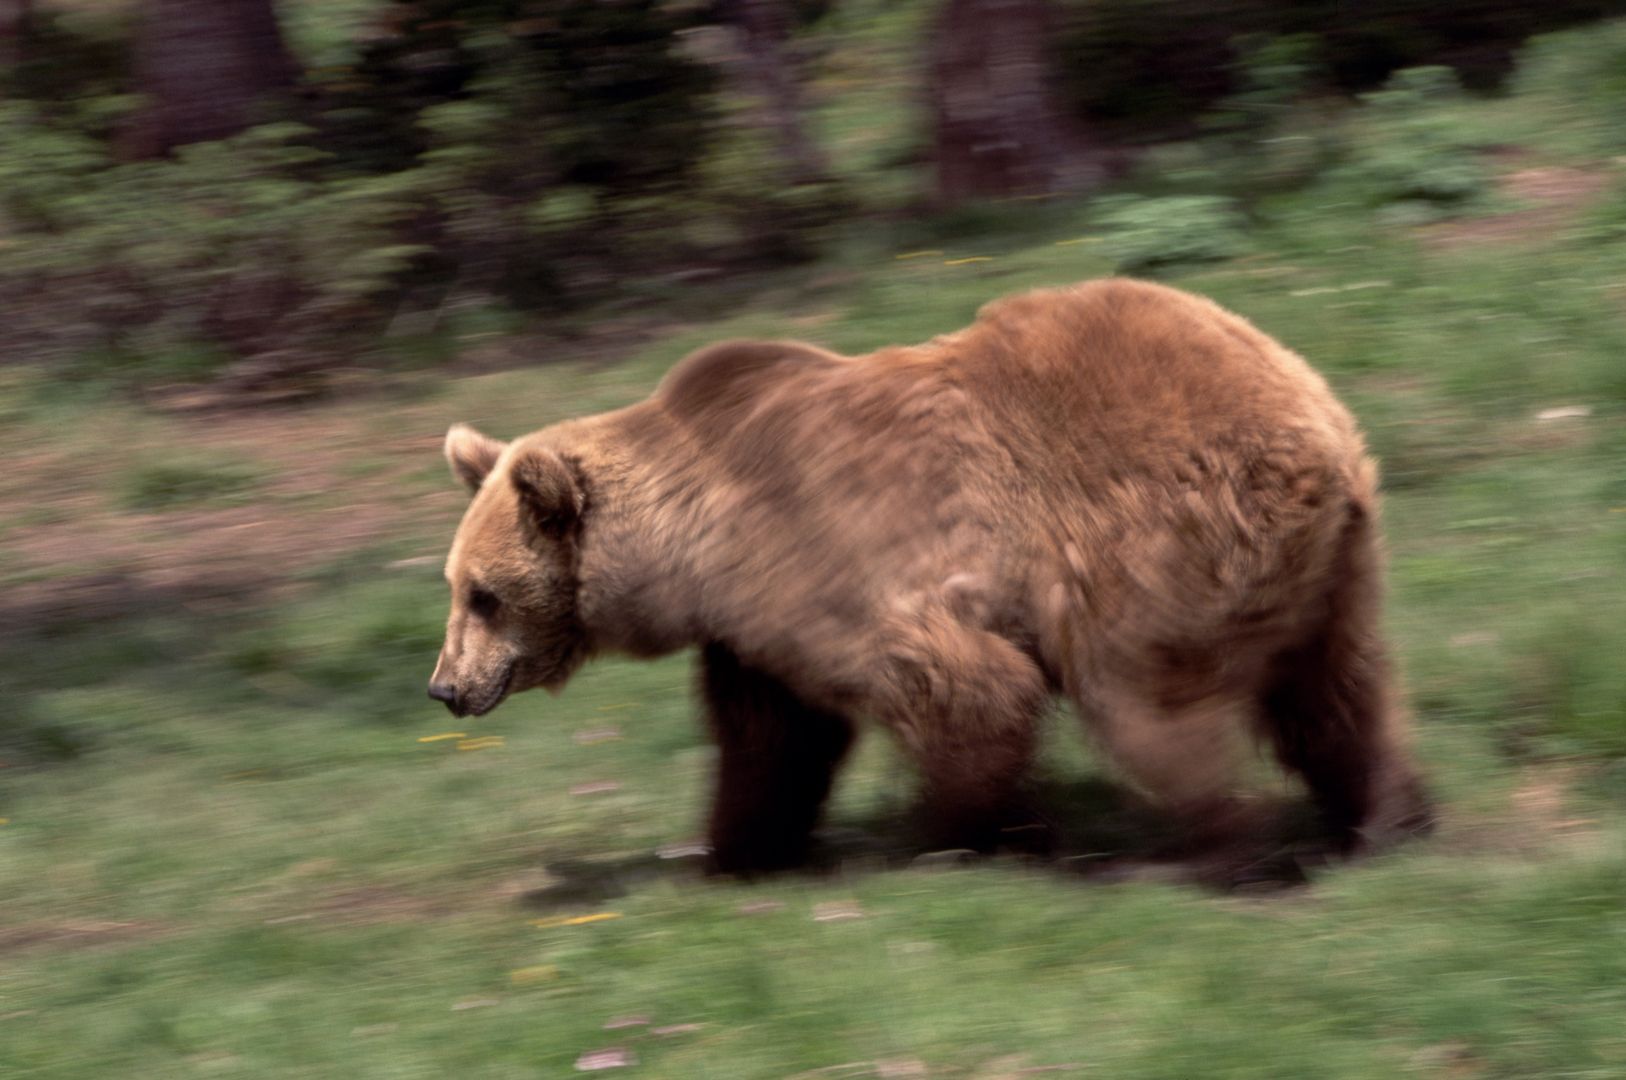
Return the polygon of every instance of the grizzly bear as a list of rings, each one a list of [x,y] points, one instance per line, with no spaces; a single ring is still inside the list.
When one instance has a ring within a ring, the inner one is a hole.
[[[1332,835],[1349,851],[1389,840],[1426,817],[1381,639],[1376,472],[1352,417],[1302,358],[1215,303],[1156,283],[1110,278],[988,303],[968,329],[854,358],[792,341],[734,341],[702,349],[677,364],[648,399],[611,413],[561,423],[506,444],[456,424],[444,447],[454,472],[474,493],[445,567],[453,598],[447,636],[428,691],[458,715],[484,715],[513,691],[561,687],[583,660],[602,651],[651,657],[698,645],[701,696],[720,754],[708,835],[714,869],[742,873],[797,864],[861,717],[888,728],[918,764],[935,845],[990,848],[1034,755],[1038,722],[1055,694],[1066,695],[1129,779],[1205,836],[1228,819],[1238,732],[1257,736],[1306,784]]]

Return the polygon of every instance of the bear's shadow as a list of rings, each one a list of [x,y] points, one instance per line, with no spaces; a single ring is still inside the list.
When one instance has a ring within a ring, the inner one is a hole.
[[[1258,805],[1255,825],[1226,845],[1197,850],[1183,842],[1181,831],[1166,817],[1125,789],[1099,777],[1036,780],[1030,788],[1031,821],[1006,829],[999,851],[987,856],[964,850],[933,851],[918,843],[915,816],[886,805],[862,816],[839,816],[820,831],[806,866],[766,877],[815,880],[977,863],[1027,872],[1049,872],[1080,882],[1106,884],[1135,881],[1184,883],[1225,892],[1269,893],[1305,885],[1309,874],[1335,857],[1309,806],[1286,798]],[[661,880],[702,880],[705,856],[699,850],[675,855],[654,851],[605,859],[588,856],[546,859],[550,885],[523,894],[525,906],[548,911],[579,910],[631,895]]]

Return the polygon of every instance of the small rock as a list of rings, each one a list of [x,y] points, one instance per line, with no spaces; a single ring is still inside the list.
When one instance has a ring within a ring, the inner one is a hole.
[[[575,1062],[576,1071],[595,1071],[626,1067],[636,1064],[636,1058],[631,1051],[623,1048],[611,1048],[584,1053]]]
[[[814,905],[813,916],[814,921],[823,922],[862,919],[864,914],[859,904],[855,901],[833,901]]]
[[[745,902],[736,909],[740,915],[758,915],[774,913],[783,910],[784,904],[780,901],[768,899]]]
[[[1537,421],[1546,422],[1589,417],[1593,412],[1590,406],[1565,406],[1551,408],[1540,411],[1536,415]]]
[[[681,1023],[651,1028],[649,1034],[662,1037],[693,1033],[702,1030],[704,1025],[697,1023]]]

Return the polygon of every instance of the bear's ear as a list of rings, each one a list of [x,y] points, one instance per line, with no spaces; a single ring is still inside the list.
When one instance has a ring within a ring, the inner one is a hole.
[[[538,530],[545,536],[556,536],[567,532],[578,520],[582,507],[583,493],[569,467],[559,455],[548,449],[532,447],[520,450],[513,459],[509,472],[513,484],[520,497],[521,507]]]
[[[507,444],[487,437],[466,424],[459,423],[451,426],[446,435],[444,446],[444,452],[454,476],[473,492],[477,492]]]

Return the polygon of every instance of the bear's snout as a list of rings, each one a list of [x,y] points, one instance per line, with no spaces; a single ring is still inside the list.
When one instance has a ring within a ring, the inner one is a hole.
[[[428,694],[430,698],[444,703],[454,716],[462,717],[468,712],[463,705],[456,687],[449,683],[431,681],[428,687]]]

